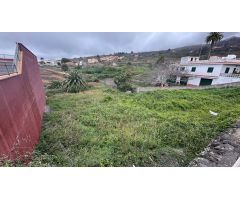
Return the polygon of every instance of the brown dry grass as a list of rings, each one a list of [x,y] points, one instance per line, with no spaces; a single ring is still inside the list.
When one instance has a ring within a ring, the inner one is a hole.
[[[45,86],[51,82],[54,81],[61,81],[65,79],[64,76],[65,74],[66,76],[66,73],[56,70],[58,69],[52,68],[53,69],[46,68],[41,67],[40,70],[40,72],[44,85]]]

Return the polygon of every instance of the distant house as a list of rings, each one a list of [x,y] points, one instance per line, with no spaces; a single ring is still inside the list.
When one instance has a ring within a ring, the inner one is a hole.
[[[88,64],[94,64],[98,63],[98,59],[94,58],[91,58],[87,60]]]
[[[100,61],[103,62],[114,62],[119,61],[123,59],[123,57],[115,56],[111,56],[113,55],[109,56],[105,56],[100,58]]]
[[[74,67],[80,65],[78,64],[80,63],[71,61],[69,62],[63,63],[70,67]]]
[[[44,66],[42,65],[52,66],[56,66],[57,64],[57,60],[54,60],[48,59],[46,60],[42,60],[38,61],[39,65]]]
[[[226,57],[221,57],[213,56],[208,60],[199,60],[199,57],[182,57],[181,60],[180,65],[177,69],[179,73],[178,72],[177,79],[177,83],[185,82],[187,85],[192,86],[213,85],[224,84],[229,83],[240,82],[240,60],[236,59],[236,55],[229,55]]]

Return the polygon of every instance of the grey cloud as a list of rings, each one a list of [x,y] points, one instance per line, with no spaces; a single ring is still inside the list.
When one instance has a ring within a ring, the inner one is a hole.
[[[0,54],[2,53],[13,54],[16,42],[21,42],[37,55],[39,57],[50,58],[73,57],[101,54],[105,54],[117,52],[128,52],[133,51],[135,52],[157,50],[161,50],[196,44],[203,43],[207,33],[201,32],[155,32],[151,33],[147,32],[107,32],[108,33],[100,32],[90,32],[92,33],[82,32],[81,33],[73,32],[34,32],[26,33],[22,32],[20,33],[0,33]],[[235,35],[239,35],[239,33],[227,32],[229,33],[224,33],[225,38]]]

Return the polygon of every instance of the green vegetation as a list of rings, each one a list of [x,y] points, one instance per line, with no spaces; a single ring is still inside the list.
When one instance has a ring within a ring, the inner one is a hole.
[[[36,150],[30,166],[134,166],[186,166],[209,142],[213,138],[221,131],[225,129],[239,117],[240,113],[240,88],[227,88],[223,89],[160,91],[128,94],[119,92],[116,90],[108,89],[102,86],[96,86],[90,90],[75,94],[71,94],[65,93],[52,95],[48,97],[48,105],[50,105],[52,112],[45,115],[41,135],[40,142]],[[209,110],[220,113],[217,117],[209,114]]]
[[[61,70],[66,72],[67,70],[68,72],[69,68],[67,64],[62,64],[61,66]]]
[[[50,84],[49,84],[47,88],[50,89],[61,89],[62,87],[62,82],[57,80],[52,81]]]
[[[160,56],[156,62],[156,64],[160,64],[164,63],[164,57],[165,56],[161,55]]]
[[[89,67],[87,68],[83,68],[78,70],[81,72],[81,73],[91,75],[91,78],[96,79],[113,78],[119,74],[122,70],[122,68],[112,67]]]
[[[56,81],[56,80],[51,82],[47,87],[47,94],[53,94],[63,92],[74,93],[78,93],[78,92],[86,90],[88,88],[87,84],[81,74],[77,71],[72,71],[65,77],[67,78],[63,81]]]
[[[210,32],[208,36],[206,38],[206,43],[209,44],[210,42],[210,48],[208,58],[210,58],[211,53],[212,49],[215,44],[216,43],[220,41],[221,41],[224,36],[222,33],[218,32]]]
[[[62,85],[63,91],[72,93],[76,93],[84,90],[88,87],[87,86],[81,75],[78,71],[72,71],[67,77],[65,81],[64,81]]]
[[[117,86],[117,90],[118,89],[123,92],[130,91],[134,91],[134,89],[131,83],[131,81],[132,73],[130,71],[126,71],[119,74],[119,75],[114,78],[114,81]]]

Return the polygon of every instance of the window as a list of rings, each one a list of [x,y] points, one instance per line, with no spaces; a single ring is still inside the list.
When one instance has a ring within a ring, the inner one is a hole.
[[[214,69],[213,67],[209,67],[207,71],[208,73],[212,73]]]
[[[230,69],[228,66],[225,70],[226,75],[229,71]]]
[[[191,58],[191,61],[193,61],[193,58]]]
[[[180,71],[184,71],[185,69],[185,67],[181,67],[180,70]]]
[[[196,71],[196,67],[192,67],[191,72],[195,72]]]
[[[236,71],[237,68],[234,68],[233,72],[235,75]]]

